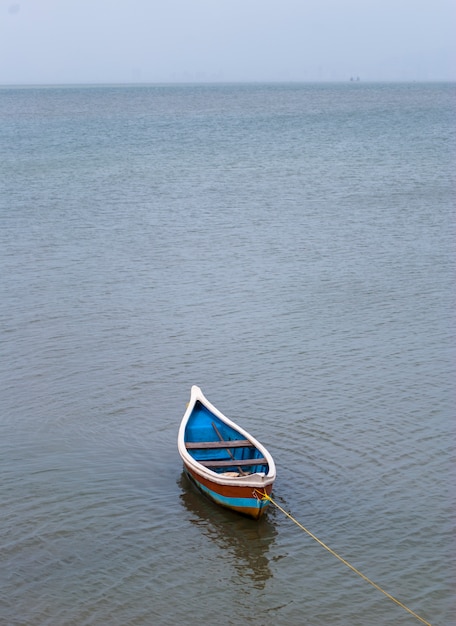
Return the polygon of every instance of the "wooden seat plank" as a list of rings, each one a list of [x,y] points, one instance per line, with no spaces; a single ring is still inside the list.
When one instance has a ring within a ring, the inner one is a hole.
[[[246,439],[241,440],[221,441],[197,442],[186,442],[186,449],[216,449],[227,448],[250,447],[254,447],[250,441]]]
[[[267,464],[266,458],[262,458],[243,460],[232,459],[228,460],[202,460],[198,461],[202,466],[211,468],[213,467],[217,468],[226,467],[245,467],[250,466]]]

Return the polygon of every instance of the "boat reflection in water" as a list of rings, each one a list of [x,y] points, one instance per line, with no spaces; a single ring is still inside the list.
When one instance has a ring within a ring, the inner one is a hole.
[[[275,527],[266,515],[259,521],[254,521],[223,508],[213,502],[208,498],[204,498],[183,470],[177,484],[181,489],[181,502],[189,514],[189,521],[197,527],[220,548],[232,555],[231,560],[224,554],[224,559],[230,561],[237,572],[240,579],[244,579],[259,589],[263,589],[268,579],[272,577],[267,553],[277,534]]]

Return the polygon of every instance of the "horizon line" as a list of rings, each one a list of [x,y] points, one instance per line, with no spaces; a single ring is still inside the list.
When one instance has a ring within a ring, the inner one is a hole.
[[[158,81],[97,81],[73,82],[69,81],[55,82],[18,82],[16,83],[0,82],[0,88],[56,87],[85,87],[108,86],[127,86],[190,85],[242,85],[255,84],[260,85],[277,84],[359,84],[418,84],[441,83],[451,84],[456,83],[456,79],[364,79],[352,77],[348,79],[334,79],[330,80],[326,79],[291,80],[260,80],[256,79],[246,80],[180,80]]]

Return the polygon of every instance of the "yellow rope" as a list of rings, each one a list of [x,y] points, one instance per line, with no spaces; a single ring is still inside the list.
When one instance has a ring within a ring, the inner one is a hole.
[[[305,532],[321,546],[363,579],[395,603],[412,615],[422,623],[427,626],[431,626],[431,624],[418,615],[404,604],[395,598],[366,576],[357,569],[314,535],[314,534],[307,529],[290,514],[272,499],[268,494],[257,492],[261,499],[268,500]]]

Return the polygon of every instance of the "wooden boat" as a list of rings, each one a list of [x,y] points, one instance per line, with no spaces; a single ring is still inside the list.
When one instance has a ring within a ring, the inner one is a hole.
[[[206,399],[199,386],[192,386],[190,400],[180,426],[178,436],[178,449],[183,461],[186,473],[201,491],[217,503],[222,506],[255,519],[259,519],[270,501],[261,498],[261,494],[271,494],[276,474],[275,464],[272,457],[265,447],[247,432],[225,416]]]

